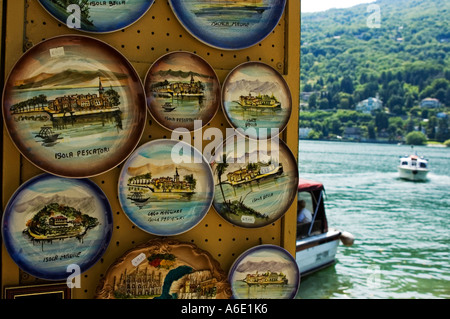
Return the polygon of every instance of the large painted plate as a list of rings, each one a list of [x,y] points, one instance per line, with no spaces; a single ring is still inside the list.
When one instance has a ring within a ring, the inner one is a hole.
[[[127,27],[139,20],[150,8],[155,0],[126,0],[102,1],[75,0],[69,1],[39,0],[39,3],[56,19],[70,27],[82,31],[93,33],[104,33],[113,32]]]
[[[210,161],[214,175],[215,191],[213,206],[218,213],[227,221],[240,227],[251,228],[263,227],[274,222],[283,216],[291,205],[296,195],[298,184],[298,170],[295,158],[285,143],[277,138],[262,141],[252,140],[241,136],[235,137],[231,136],[219,147]]]
[[[250,47],[264,40],[273,30],[277,25],[284,11],[286,0],[244,0],[240,1],[232,0],[170,0],[171,7],[178,19],[188,32],[201,41],[206,44],[220,49],[231,50],[236,50]]]
[[[289,87],[283,77],[274,69],[269,65],[259,62],[247,62],[238,66],[229,73],[223,85],[222,92],[222,106],[226,117],[230,124],[240,132],[253,139],[261,139],[270,138],[279,135],[286,127],[292,112],[292,99]]]
[[[171,52],[161,57],[152,65],[147,74],[144,84],[147,98],[147,106],[150,112],[157,122],[169,130],[173,130],[181,128],[191,131],[198,129],[208,124],[216,114],[220,106],[221,100],[220,83],[212,67],[203,59],[197,55],[187,52]]]
[[[130,220],[141,229],[152,234],[162,236],[171,236],[181,234],[195,227],[206,215],[211,205],[214,194],[213,178],[210,166],[199,151],[187,143],[180,141],[162,139],[148,142],[137,149],[129,158],[122,169],[118,184],[119,200],[124,211]]]
[[[44,41],[32,48],[21,57],[11,72],[4,88],[3,103],[3,113],[6,127],[12,140],[20,152],[36,166],[47,172],[64,177],[75,178],[89,177],[103,173],[119,165],[134,149],[139,141],[145,126],[147,113],[142,82],[132,66],[123,55],[105,43],[90,37],[74,35],[66,35]]]
[[[18,188],[7,204],[2,221],[2,234],[6,249],[11,257],[21,269],[33,276],[48,280],[64,280],[76,269],[69,265],[77,265],[81,273],[85,271],[96,263],[102,256],[110,241],[113,229],[113,224],[111,208],[106,196],[98,186],[88,179],[70,179],[59,177],[49,174],[43,174],[31,179]]]
[[[220,264],[212,257],[210,253],[197,247],[195,244],[182,242],[169,238],[155,238],[128,251],[109,267],[105,275],[99,284],[96,291],[95,299],[229,299],[231,295],[231,289],[225,272],[221,269]]]
[[[298,267],[295,260],[289,252],[279,246],[271,245],[260,245],[249,249],[240,255],[235,261],[230,269],[228,279],[230,283],[232,291],[232,298],[237,299],[292,299],[296,296],[300,283],[300,275]]]

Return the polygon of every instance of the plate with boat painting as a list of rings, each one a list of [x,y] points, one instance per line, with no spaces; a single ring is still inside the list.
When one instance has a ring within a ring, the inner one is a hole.
[[[221,145],[217,149],[210,161],[214,176],[215,190],[213,206],[220,216],[234,225],[246,228],[256,228],[266,226],[276,221],[284,215],[291,205],[296,195],[298,184],[298,170],[295,158],[285,143],[276,137],[270,140],[253,140],[239,136],[231,136]]]
[[[233,299],[292,299],[296,296],[300,283],[300,273],[296,262],[290,253],[283,248],[275,245],[260,245],[251,248],[240,255],[235,261],[230,269],[228,279],[231,286]]]
[[[161,125],[170,130],[181,128],[193,131],[201,128],[209,123],[215,115],[220,107],[221,99],[220,83],[214,70],[204,59],[197,55],[189,52],[178,51],[169,53],[159,58],[150,68],[147,73],[144,85],[147,101],[147,106],[151,114]]]
[[[84,272],[96,263],[102,256],[109,244],[113,229],[113,224],[111,208],[107,198],[103,192],[95,183],[88,179],[69,179],[47,174],[42,174],[31,179],[19,187],[7,204],[2,221],[2,235],[5,246],[9,254],[14,261],[22,270],[35,277],[48,280],[65,280],[73,270],[67,267],[74,264],[80,267],[79,271]]]
[[[67,35],[48,39],[38,44],[25,53],[14,66],[5,85],[3,99],[3,112],[6,129],[15,145],[25,158],[44,171],[63,177],[74,178],[83,178],[101,174],[119,165],[132,152],[139,141],[145,127],[147,113],[143,85],[137,73],[124,56],[107,44],[91,37],[75,35]]]
[[[264,63],[258,62],[246,62],[233,69],[228,75],[224,82],[222,89],[222,107],[225,115],[229,123],[240,132],[252,139],[262,139],[271,138],[280,134],[286,127],[291,115],[292,109],[292,99],[289,87],[280,73],[270,66]]]
[[[237,50],[250,47],[264,40],[273,30],[277,25],[284,11],[286,0],[247,0],[243,1],[229,0],[194,0],[190,1],[176,0],[169,0],[170,4],[175,15],[188,32],[203,43],[216,48],[228,50]]]
[[[161,139],[149,142],[136,149],[123,166],[118,185],[119,201],[128,218],[141,229],[152,234],[162,236],[171,236],[180,234],[188,231],[200,223],[210,208],[214,194],[213,178],[209,164],[198,150],[183,141]]]
[[[54,18],[70,27],[81,31],[93,33],[108,33],[123,29],[138,21],[150,8],[155,0],[110,0],[106,1],[102,0],[98,1],[79,0],[71,1],[39,0],[39,2]]]

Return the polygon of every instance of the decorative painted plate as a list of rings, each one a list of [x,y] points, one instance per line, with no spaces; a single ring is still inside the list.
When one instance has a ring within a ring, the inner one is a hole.
[[[217,48],[229,50],[236,50],[250,47],[260,42],[268,36],[277,25],[284,11],[286,0],[244,0],[240,1],[236,0],[169,0],[171,7],[180,22],[190,34],[206,44]]]
[[[43,0],[38,1],[52,16],[69,27],[82,31],[94,33],[104,33],[113,32],[127,27],[139,20],[150,8],[155,0],[110,0],[106,1],[102,0],[98,1],[83,0],[67,1]]]
[[[279,246],[271,245],[261,245],[249,249],[239,256],[233,264],[230,270],[228,279],[232,290],[232,298],[237,299],[292,299],[296,296],[300,283],[300,273],[296,261],[289,252]]]
[[[200,128],[208,124],[216,114],[220,106],[221,100],[220,83],[213,69],[207,62],[197,55],[187,52],[173,52],[165,55],[160,58],[152,65],[147,74],[145,81],[145,88],[147,99],[147,106],[150,112],[157,122],[169,130],[174,130],[178,128],[183,128],[192,131]]]
[[[214,194],[213,178],[210,166],[199,151],[187,143],[180,141],[162,139],[149,142],[141,146],[132,154],[123,167],[119,180],[119,201],[125,213],[133,223],[143,230],[154,235],[165,236],[175,235],[186,232],[197,225],[207,213],[211,205]]]
[[[130,250],[110,266],[97,288],[95,299],[229,299],[231,295],[231,289],[226,274],[221,268],[219,263],[206,251],[199,249],[195,244],[182,242],[173,239],[163,238],[155,238]]]
[[[32,163],[43,170],[59,176],[74,178],[88,177],[98,175],[119,165],[132,152],[139,141],[146,123],[146,110],[144,89],[139,77],[130,63],[117,51],[105,43],[90,37],[74,35],[66,35],[44,41],[27,51],[19,60],[10,74],[5,86],[3,98],[3,113],[6,127],[16,147]]]
[[[211,161],[215,185],[215,194],[213,204],[214,208],[225,220],[240,227],[251,228],[263,227],[274,222],[283,216],[291,205],[296,195],[298,184],[298,170],[295,158],[285,143],[277,138],[261,141],[247,139],[241,136],[236,137],[231,136],[217,150]]]
[[[292,109],[292,100],[290,90],[286,82],[281,75],[274,69],[268,65],[260,62],[248,62],[240,65],[231,71],[224,82],[222,90],[222,106],[227,119],[231,125],[250,138],[257,139],[264,139],[274,137],[284,130],[289,120]]]
[[[45,280],[64,280],[76,269],[68,266],[74,264],[82,273],[95,264],[102,256],[110,241],[113,229],[113,222],[111,208],[106,196],[96,184],[88,179],[70,179],[58,177],[50,174],[42,174],[26,182],[16,191],[7,204],[2,221],[2,234],[6,249],[11,257],[20,268],[31,275]]]

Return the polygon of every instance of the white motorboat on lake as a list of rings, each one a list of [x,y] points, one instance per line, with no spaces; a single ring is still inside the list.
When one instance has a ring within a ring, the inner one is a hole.
[[[296,254],[296,259],[301,275],[304,276],[331,265],[335,263],[335,257],[340,241],[347,246],[351,246],[354,241],[353,235],[347,232],[327,227],[328,225],[323,198],[324,194],[324,187],[322,183],[303,179],[300,179],[298,189],[298,202],[305,201],[307,209],[311,212],[311,221],[305,222],[298,222],[297,227]]]
[[[424,158],[417,155],[406,155],[401,157],[400,157],[399,161],[398,170],[400,178],[409,180],[414,181],[424,181],[427,179],[427,175],[429,171],[429,164],[428,160]]]

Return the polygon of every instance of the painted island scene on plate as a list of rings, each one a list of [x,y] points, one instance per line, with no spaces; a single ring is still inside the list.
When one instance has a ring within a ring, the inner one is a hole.
[[[300,282],[300,275],[296,262],[290,254],[284,249],[278,246],[272,245],[261,245],[249,249],[239,256],[233,264],[229,273],[229,279],[234,299],[290,299],[294,298],[299,288]]]
[[[72,28],[82,31],[97,33],[104,33],[116,31],[127,27],[141,18],[150,8],[155,0],[99,0],[95,1],[87,0],[39,0],[40,4],[56,19]]]
[[[211,161],[211,166],[214,174],[215,192],[213,206],[220,216],[229,222],[240,227],[251,228],[263,227],[276,221],[284,215],[292,203],[296,195],[298,184],[298,170],[294,156],[284,142],[275,138],[268,141],[259,141],[247,139],[240,137],[236,138],[230,137],[218,149]]]
[[[11,257],[22,270],[36,277],[51,280],[62,280],[68,277],[67,267],[72,264],[79,265],[81,273],[92,266],[101,258],[109,243],[112,233],[113,222],[111,208],[105,195],[97,185],[88,179],[68,179],[47,174],[43,174],[32,179],[21,186],[12,197],[8,204],[3,217],[2,226],[3,239],[8,252]]]
[[[161,57],[152,65],[147,74],[144,84],[147,98],[147,106],[150,112],[157,122],[170,130],[174,130],[178,128],[184,128],[192,131],[208,124],[217,112],[220,107],[220,84],[214,70],[207,62],[197,55],[187,52],[172,52]],[[197,128],[194,121],[201,121],[201,125]]]
[[[206,251],[199,249],[195,244],[180,242],[176,240],[156,238],[127,252],[110,266],[96,290],[96,299],[229,299],[231,295],[231,289],[226,274],[221,268],[219,263]]]
[[[141,229],[152,234],[162,236],[170,236],[183,233],[194,227],[204,218],[210,207],[213,199],[214,191],[212,172],[210,167],[199,151],[187,143],[180,141],[162,139],[149,142],[141,146],[132,154],[123,167],[119,180],[119,201],[124,211],[130,220]]]
[[[289,120],[292,110],[292,100],[290,90],[286,82],[281,75],[274,69],[266,64],[258,62],[247,62],[238,66],[229,73],[223,85],[222,92],[222,106],[225,114],[228,120],[233,127],[245,131],[248,137],[256,139],[263,139],[276,136],[284,130]]]
[[[106,44],[90,37],[69,35],[53,38],[40,43],[24,54],[15,66],[7,81],[3,98],[3,112],[7,129],[13,141],[21,153],[34,164],[45,171],[64,177],[87,177],[100,174],[120,164],[133,150],[138,143],[144,129],[146,116],[145,95],[141,81],[131,65],[119,52]]]
[[[284,11],[286,0],[191,0],[170,0],[171,7],[181,24],[195,37],[202,42],[213,47],[229,50],[236,50],[250,47],[265,39],[273,30],[277,25]]]

